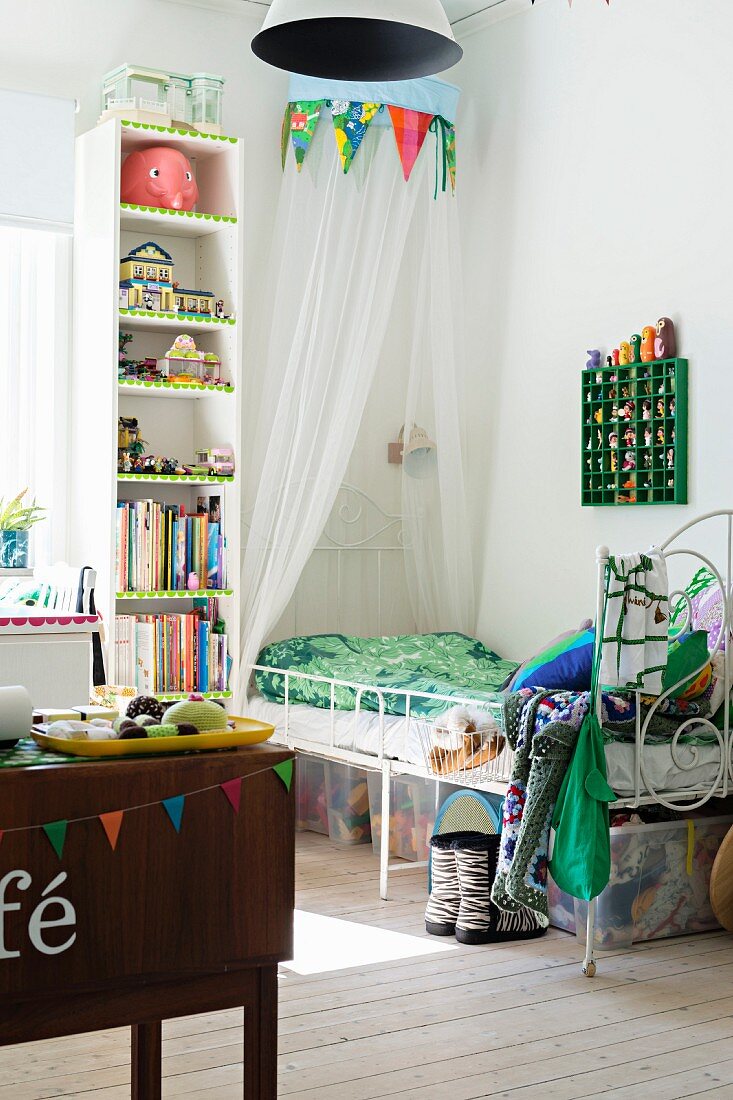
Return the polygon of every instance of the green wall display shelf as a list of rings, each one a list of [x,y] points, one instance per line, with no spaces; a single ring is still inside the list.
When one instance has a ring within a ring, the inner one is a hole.
[[[688,399],[688,360],[678,358],[616,367],[582,370],[581,417],[582,428],[581,501],[583,506],[630,506],[687,503]]]

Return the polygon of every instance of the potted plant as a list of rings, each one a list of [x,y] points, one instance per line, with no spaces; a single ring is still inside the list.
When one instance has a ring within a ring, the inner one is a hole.
[[[0,568],[9,569],[28,569],[30,564],[30,528],[44,518],[45,509],[36,505],[35,498],[30,505],[24,505],[24,497],[28,490],[25,488],[15,497],[7,503],[4,498],[0,498]]]

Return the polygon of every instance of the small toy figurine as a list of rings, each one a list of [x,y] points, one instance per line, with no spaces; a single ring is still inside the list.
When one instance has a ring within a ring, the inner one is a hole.
[[[612,383],[616,383],[618,381],[618,377],[616,373],[615,372],[610,375],[609,381]]]
[[[674,469],[674,449],[670,448],[667,452],[667,469]]]
[[[667,481],[667,487],[672,488],[674,487],[674,479],[670,477]]]
[[[608,437],[609,443],[609,448],[617,448],[618,444],[618,434],[614,431],[610,432]]]
[[[589,436],[588,441],[586,447],[587,451],[592,449],[592,441],[590,437]]]
[[[651,468],[652,464],[652,455],[651,451],[645,451],[643,459],[645,468]]]
[[[669,415],[674,418],[676,407],[675,398],[673,396],[669,402]]]
[[[610,457],[610,466],[611,472],[616,472],[618,469],[618,460],[616,451],[612,451]]]
[[[602,433],[600,429],[597,429],[597,445],[599,448],[602,447]]]
[[[193,571],[188,574],[187,583],[187,589],[190,591],[198,591],[200,586],[199,581],[199,577],[197,572]]]
[[[628,399],[630,395],[630,390],[628,385],[623,385],[621,388],[621,395],[623,399]]]
[[[650,427],[645,427],[644,432],[644,443],[647,447],[651,446],[652,438],[652,431]]]
[[[675,358],[677,354],[676,345],[676,338],[674,324],[670,318],[663,317],[658,320],[656,328],[656,335],[654,345],[656,359],[671,359]]]
[[[642,330],[642,337],[640,354],[642,362],[652,362],[655,358],[654,341],[655,343],[656,329],[652,326],[645,326]]]
[[[630,339],[630,357],[629,361],[633,364],[641,362],[640,350],[641,344],[641,336],[638,334],[633,334]]]
[[[635,407],[635,401],[629,400],[624,403],[621,412],[621,419],[628,421],[634,419]]]
[[[621,342],[619,346],[619,365],[622,366],[628,365],[629,362],[630,346],[629,342]]]
[[[634,447],[636,444],[636,437],[635,432],[633,428],[630,427],[625,430],[624,437],[624,443],[626,447]]]
[[[612,406],[611,415],[611,421],[615,421],[619,419],[619,412],[617,404],[614,403]]]
[[[629,478],[623,483],[623,488],[628,489],[635,489],[636,487],[635,481],[633,478]]]
[[[598,424],[602,423],[603,419],[602,409],[598,409],[593,415],[595,420]]]
[[[592,395],[590,390],[588,390],[586,394],[585,400],[589,403],[591,401]]]
[[[675,430],[674,426],[672,426],[671,431],[671,442],[675,444]]]
[[[652,486],[652,481],[648,479],[646,479],[643,484],[645,488],[651,488]]]
[[[595,380],[596,384],[601,384],[603,380],[602,372],[601,371],[597,371],[595,376]]]
[[[619,366],[620,356],[620,349],[616,348],[618,349],[613,349],[612,356],[612,365],[615,367]]]
[[[587,352],[589,358],[586,364],[586,369],[590,370],[600,368],[601,360],[601,353],[599,349],[594,349],[592,350],[588,349]]]
[[[615,386],[611,386],[607,397],[611,400],[615,400],[617,396],[617,392]]]
[[[613,363],[613,359],[612,355],[607,355],[606,360],[606,366],[610,368],[614,365]]]
[[[664,383],[662,380],[659,385],[657,391],[658,394],[663,394],[664,392]]]
[[[656,408],[656,417],[664,417],[664,403],[661,399],[657,401]]]
[[[665,434],[663,428],[658,428],[656,435],[656,441],[658,445],[664,445],[665,441]]]
[[[623,471],[633,470],[636,466],[636,464],[634,452],[630,451],[626,451],[624,457],[622,468]]]
[[[642,418],[645,420],[649,420],[651,417],[651,403],[649,399],[645,399],[642,404]]]
[[[154,146],[130,152],[123,164],[121,174],[120,198],[122,202],[167,209],[190,211],[194,209],[199,197],[198,187],[193,175],[191,164],[184,154],[174,148],[166,146]]]
[[[224,310],[224,303],[221,299],[216,301],[215,308],[215,316],[220,319],[224,319],[227,315],[225,315]]]
[[[127,473],[132,472],[132,463],[129,452],[125,452],[122,457],[122,468],[123,472]]]

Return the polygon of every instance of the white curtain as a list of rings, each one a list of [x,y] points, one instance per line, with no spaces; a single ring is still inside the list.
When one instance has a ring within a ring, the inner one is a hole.
[[[242,683],[246,683],[250,664],[287,605],[332,508],[352,452],[385,337],[398,281],[419,271],[412,349],[402,348],[405,367],[406,419],[420,421],[438,443],[436,475],[431,482],[405,486],[404,510],[408,512],[406,564],[415,615],[421,629],[473,628],[473,581],[468,553],[453,335],[461,328],[459,284],[452,274],[455,256],[447,246],[455,228],[452,195],[440,193],[435,201],[435,138],[429,135],[408,183],[404,180],[391,128],[372,125],[346,177],[338,160],[330,119],[322,119],[300,175],[289,155],[281,197],[269,276],[248,362],[257,364],[256,378],[244,400],[253,426],[246,461],[249,494],[245,501],[245,550],[243,562]],[[462,544],[455,539],[456,524],[463,533]]]
[[[69,343],[70,236],[47,230],[0,227],[0,405],[3,420],[0,435],[0,497],[11,497],[28,486],[27,498],[33,498],[48,511],[47,521],[34,528],[36,564],[65,557],[68,423],[67,406]]]

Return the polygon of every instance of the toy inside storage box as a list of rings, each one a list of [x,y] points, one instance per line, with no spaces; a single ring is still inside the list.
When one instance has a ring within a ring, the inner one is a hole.
[[[328,818],[326,798],[326,779],[325,775],[326,761],[306,754],[298,753],[296,759],[296,830],[309,831],[328,835]]]
[[[330,839],[341,843],[350,844],[367,843],[371,837],[369,800],[366,771],[356,767],[328,760],[325,765],[328,828]]]
[[[296,828],[302,831],[309,831],[327,835],[334,841],[348,844],[367,843],[370,839],[369,799],[365,772],[361,769],[298,752],[296,763]]]
[[[683,820],[651,824],[627,825],[611,829],[611,875],[609,884],[597,900],[595,948],[608,950],[629,946],[634,942],[708,931],[719,927],[710,905],[709,886],[712,866],[720,844],[733,823],[733,816],[711,817],[698,816]],[[576,933],[579,939],[585,940],[587,903],[572,898],[559,889],[550,876],[548,886],[550,922],[555,927]]]
[[[390,819],[390,855],[397,858],[422,862],[428,859],[429,843],[435,824],[435,802],[436,786],[434,782],[415,776],[406,775],[391,777]],[[382,778],[380,773],[370,772],[368,776],[369,796],[371,810],[372,838],[375,853],[379,854],[381,838],[381,790]]]

